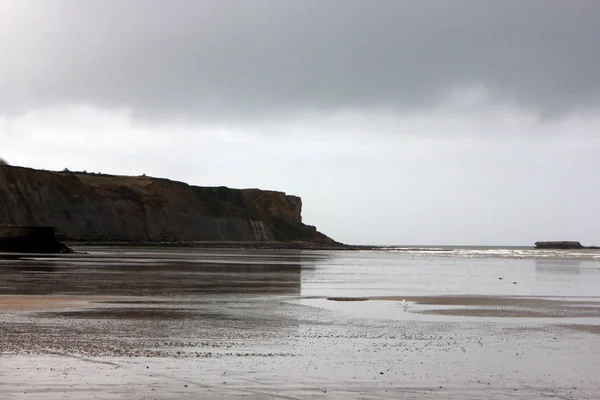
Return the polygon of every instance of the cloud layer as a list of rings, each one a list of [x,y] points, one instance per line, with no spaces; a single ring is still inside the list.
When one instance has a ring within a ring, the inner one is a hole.
[[[553,117],[597,107],[600,103],[600,81],[596,70],[600,62],[600,4],[595,1],[529,1],[511,0],[484,2],[478,0],[440,1],[369,1],[347,0],[310,1],[265,0],[253,1],[215,0],[194,1],[120,0],[92,1],[61,0],[27,2],[4,0],[0,2],[3,19],[0,30],[0,113],[17,113],[46,106],[84,104],[102,108],[131,109],[136,117],[226,120],[233,118],[270,119],[301,112],[378,109],[401,113],[433,107],[457,91],[482,87],[488,94],[487,101],[518,104],[538,115]]]

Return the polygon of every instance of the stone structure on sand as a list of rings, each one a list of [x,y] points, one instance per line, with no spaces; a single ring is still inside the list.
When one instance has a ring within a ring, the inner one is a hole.
[[[598,249],[598,246],[583,246],[580,242],[576,241],[540,241],[535,243],[535,248],[538,249]]]

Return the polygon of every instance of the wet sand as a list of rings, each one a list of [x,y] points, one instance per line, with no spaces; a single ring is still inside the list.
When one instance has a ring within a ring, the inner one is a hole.
[[[79,307],[86,307],[92,302],[107,300],[105,297],[87,296],[60,296],[28,295],[0,295],[0,312],[6,312],[44,310]]]
[[[567,399],[595,399],[600,392],[600,299],[587,292],[578,297],[569,292],[579,280],[563,285],[564,273],[531,275],[550,289],[541,295],[532,295],[534,285],[516,294],[484,295],[480,293],[414,295],[416,285],[406,286],[408,270],[382,269],[387,261],[375,254],[344,256],[329,252],[292,251],[266,252],[164,252],[124,249],[81,255],[0,260],[0,398],[141,399],[281,398],[290,399],[317,398],[356,399],[436,398],[535,399],[551,397]],[[577,276],[583,286],[597,278],[598,270],[581,268]],[[519,263],[519,282],[525,282],[530,271]],[[409,302],[406,311],[401,305],[402,298]],[[366,296],[363,289],[375,282]]]

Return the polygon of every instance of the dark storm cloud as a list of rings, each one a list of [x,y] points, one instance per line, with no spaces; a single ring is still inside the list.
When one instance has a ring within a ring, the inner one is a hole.
[[[597,107],[600,103],[600,3],[596,1],[391,1],[314,0],[300,1],[265,0],[249,1],[155,1],[151,0],[25,1],[0,0],[3,19],[0,29],[0,113],[19,113],[33,108],[69,104],[128,109],[141,116],[197,116],[201,118],[266,117],[283,113],[380,108],[395,112],[430,108],[455,91],[483,87],[492,101],[511,102],[541,115],[563,115],[571,111]]]

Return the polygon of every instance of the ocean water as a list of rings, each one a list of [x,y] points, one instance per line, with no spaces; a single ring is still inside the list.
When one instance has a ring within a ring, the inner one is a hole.
[[[147,296],[199,296],[238,293],[312,297],[353,296],[403,296],[470,295],[586,297],[600,296],[600,250],[537,250],[529,248],[473,247],[389,247],[380,250],[348,251],[272,250],[106,247],[77,248],[84,254],[53,256],[0,254],[0,294],[69,294]]]

